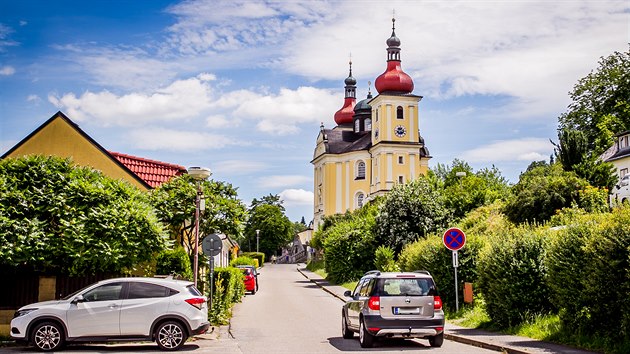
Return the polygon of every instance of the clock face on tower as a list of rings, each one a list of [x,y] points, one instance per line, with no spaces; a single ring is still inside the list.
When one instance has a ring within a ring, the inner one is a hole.
[[[406,129],[402,125],[398,125],[397,127],[396,125],[394,132],[395,130],[395,135],[398,137],[404,137],[406,133]]]

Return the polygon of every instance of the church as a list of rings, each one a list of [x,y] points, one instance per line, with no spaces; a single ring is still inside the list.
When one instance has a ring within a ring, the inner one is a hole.
[[[427,173],[430,156],[419,130],[418,105],[423,96],[413,95],[414,83],[410,76],[403,71],[401,65],[401,42],[395,33],[395,19],[392,19],[392,35],[387,41],[387,68],[375,81],[376,97],[369,92],[366,99],[356,102],[356,80],[352,75],[352,62],[350,62],[349,74],[345,81],[345,96],[343,106],[334,115],[336,126],[327,130],[322,123],[316,142],[312,163],[314,167],[314,211],[313,228],[317,230],[324,216],[360,209],[367,201],[392,189],[395,184],[407,182]]]

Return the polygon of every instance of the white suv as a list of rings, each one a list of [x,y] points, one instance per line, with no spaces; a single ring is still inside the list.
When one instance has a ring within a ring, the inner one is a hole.
[[[11,337],[19,342],[29,342],[42,351],[58,350],[67,342],[90,341],[156,341],[161,350],[178,350],[190,335],[205,333],[209,329],[207,299],[197,290],[192,282],[179,280],[152,278],[117,278],[98,282],[59,300],[41,302],[28,305],[19,309],[11,322]]]

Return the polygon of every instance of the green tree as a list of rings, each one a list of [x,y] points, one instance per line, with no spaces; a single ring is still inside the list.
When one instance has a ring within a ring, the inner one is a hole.
[[[601,187],[611,190],[617,181],[614,165],[600,160],[598,155],[589,150],[587,136],[584,132],[576,130],[562,129],[558,135],[558,144],[551,142],[555,147],[554,154],[557,159],[562,165],[565,171],[574,171],[578,176],[587,180],[592,186]]]
[[[448,219],[448,212],[442,196],[431,184],[427,178],[421,177],[406,184],[398,184],[385,196],[379,213],[376,219],[376,240],[377,244],[391,247],[397,256],[405,244],[412,242],[420,238],[424,238],[428,233],[436,231],[446,226]]]
[[[196,205],[197,183],[190,175],[182,175],[162,185],[151,193],[152,202],[156,209],[160,220],[167,225],[173,239],[177,239],[189,250],[194,249],[194,222]],[[244,221],[246,217],[246,207],[238,198],[236,189],[229,183],[211,180],[200,181],[201,188],[205,202],[205,210],[200,212],[200,244],[202,236],[214,233],[223,233],[236,238],[241,234]]]
[[[33,270],[58,272],[73,275],[85,275],[100,272],[122,273],[131,271],[141,263],[153,259],[154,255],[168,246],[168,237],[157,219],[145,193],[125,182],[114,180],[91,168],[75,166],[71,160],[55,157],[30,156],[16,159],[11,158],[0,160],[0,263],[9,266],[27,266]]]
[[[285,209],[283,205],[283,201],[281,200],[279,195],[276,195],[270,194],[266,196],[263,196],[260,200],[255,198],[253,199],[251,204],[250,209],[252,209],[260,205],[269,205],[276,206],[280,208],[282,212],[285,212]]]
[[[511,188],[512,194],[505,205],[504,211],[509,220],[516,223],[531,222],[543,222],[549,220],[559,209],[575,206],[584,208],[588,211],[598,211],[605,207],[606,201],[600,197],[593,201],[593,195],[590,191],[588,181],[578,177],[574,172],[564,171],[559,163],[550,164],[535,162],[521,175],[518,183]]]
[[[256,251],[256,230],[259,230],[259,251],[265,253],[267,259],[279,249],[285,247],[293,240],[294,233],[293,224],[284,213],[280,206],[267,204],[258,204],[249,210],[250,217],[246,224],[244,232],[245,242],[242,246],[247,245],[250,251]]]
[[[559,130],[567,129],[580,131],[585,134],[589,150],[598,155],[604,151],[613,144],[615,134],[623,131],[630,130],[630,51],[616,52],[605,58],[601,58],[597,69],[578,81],[570,95],[572,102],[569,106],[567,111],[559,117]]]

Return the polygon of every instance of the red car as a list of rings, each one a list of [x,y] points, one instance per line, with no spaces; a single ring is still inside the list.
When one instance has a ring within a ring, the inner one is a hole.
[[[250,294],[255,294],[258,289],[257,279],[253,269],[251,268],[241,268],[242,271],[244,276],[244,283],[246,291],[248,291],[252,293]]]

